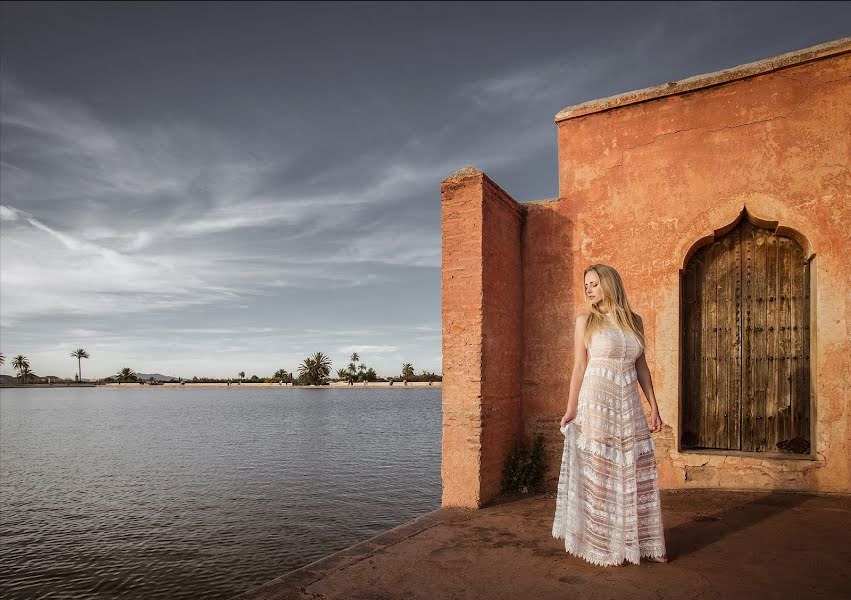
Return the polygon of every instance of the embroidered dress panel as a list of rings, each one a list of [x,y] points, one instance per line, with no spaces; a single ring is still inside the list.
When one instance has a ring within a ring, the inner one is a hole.
[[[640,557],[660,557],[666,554],[653,440],[641,405],[634,362],[642,353],[638,340],[610,320],[605,327],[595,333],[588,348],[589,359],[579,393],[576,418],[561,429],[565,437],[552,532],[553,538],[564,539],[566,551],[597,565],[616,565],[626,561],[639,565]]]

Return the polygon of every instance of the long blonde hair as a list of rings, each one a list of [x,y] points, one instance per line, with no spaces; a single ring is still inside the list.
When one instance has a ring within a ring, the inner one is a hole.
[[[583,276],[583,295],[587,309],[590,313],[586,323],[584,341],[586,348],[590,345],[593,334],[607,323],[607,316],[591,303],[584,289],[585,281],[585,275],[590,271],[594,271],[598,276],[600,286],[603,292],[603,298],[607,303],[616,323],[624,330],[634,335],[637,339],[643,352],[646,346],[646,342],[637,325],[637,318],[630,308],[622,280],[618,272],[612,267],[602,264],[593,264],[585,269]]]

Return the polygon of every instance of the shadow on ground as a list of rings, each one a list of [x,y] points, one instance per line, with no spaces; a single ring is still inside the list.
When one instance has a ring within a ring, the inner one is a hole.
[[[844,598],[851,587],[851,496],[705,490],[679,490],[662,492],[663,518],[670,562],[600,568],[566,553],[562,541],[550,536],[556,499],[553,493],[499,501],[479,510],[439,509],[381,535],[285,575],[239,596],[240,600],[383,599],[481,598],[490,600],[527,598],[542,599],[578,597],[588,599],[638,598],[698,600],[702,598]]]

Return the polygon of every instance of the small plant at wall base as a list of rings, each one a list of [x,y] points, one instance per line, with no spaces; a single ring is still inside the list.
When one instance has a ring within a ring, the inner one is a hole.
[[[518,445],[514,435],[511,451],[506,459],[503,471],[503,493],[539,491],[541,486],[546,468],[546,462],[544,450],[544,436],[539,434],[531,446]]]

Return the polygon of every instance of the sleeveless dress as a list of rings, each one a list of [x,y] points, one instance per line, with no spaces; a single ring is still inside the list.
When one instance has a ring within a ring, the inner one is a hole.
[[[642,556],[660,557],[666,554],[653,440],[641,405],[635,363],[641,352],[639,342],[631,333],[624,331],[611,319],[593,335],[589,348],[589,359],[579,393],[576,418],[561,429],[565,438],[552,534],[555,539],[564,539],[566,551],[596,565],[618,565],[625,560],[638,565]]]

